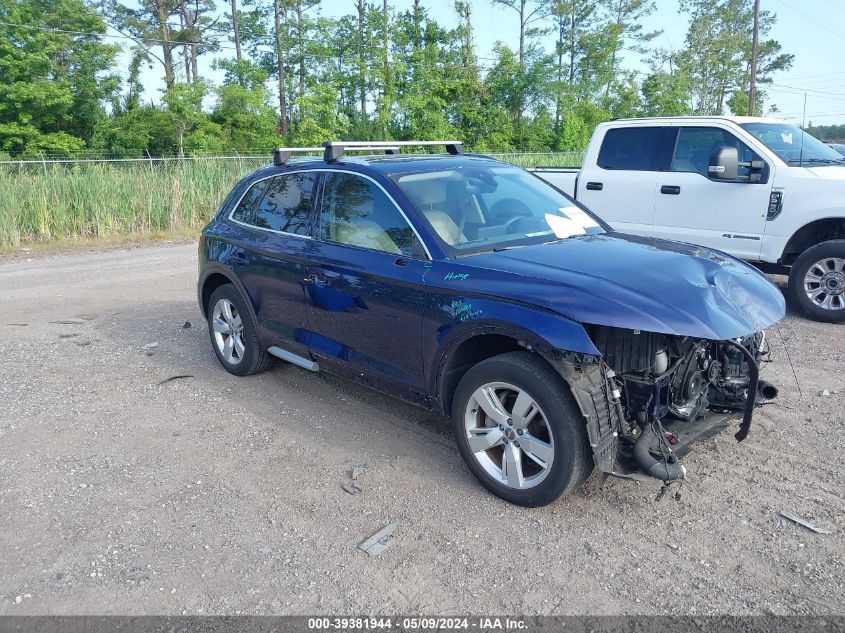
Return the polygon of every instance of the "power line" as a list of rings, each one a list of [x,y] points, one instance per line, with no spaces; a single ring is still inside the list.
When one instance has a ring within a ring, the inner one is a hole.
[[[788,81],[793,81],[797,80],[800,81],[806,79],[811,79],[819,77],[824,77],[834,75],[845,75],[845,71],[835,71],[831,72],[821,73],[809,75],[801,75],[793,77],[786,76],[785,79]]]
[[[766,92],[771,92],[799,96],[806,94],[814,99],[837,101],[841,102],[845,99],[841,96],[811,94],[804,90],[790,89],[779,87],[769,87]]]
[[[826,25],[805,14],[784,0],[778,0],[781,4],[809,22],[840,39],[845,39],[841,34],[831,29]]]
[[[784,88],[798,91],[805,92],[816,95],[824,95],[836,97],[840,97],[845,98],[845,93],[838,93],[826,91],[822,91],[800,87],[774,83],[769,84],[769,85],[781,88]]]
[[[828,76],[830,77],[807,80],[803,80],[799,78],[787,77],[782,77],[781,80],[789,82],[791,84],[798,84],[797,87],[810,86],[821,84],[827,84],[845,82],[845,77],[841,78]],[[845,72],[841,73],[832,73],[835,75],[845,75]]]
[[[845,117],[845,112],[823,112],[821,113],[816,113],[809,115],[807,115],[807,119],[811,120],[814,118],[823,118],[838,116]],[[799,118],[803,116],[803,113],[789,113],[775,112],[771,114],[776,117],[787,118]]]

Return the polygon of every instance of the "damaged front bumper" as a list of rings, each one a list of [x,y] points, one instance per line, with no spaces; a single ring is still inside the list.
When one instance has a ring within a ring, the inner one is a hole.
[[[604,357],[562,353],[552,360],[555,367],[568,384],[584,418],[596,468],[604,475],[639,480],[659,480],[665,483],[685,479],[687,471],[680,461],[696,444],[713,438],[730,427],[737,420],[737,411],[742,410],[742,418],[735,437],[741,443],[749,434],[755,406],[771,401],[777,394],[777,389],[769,383],[760,380],[759,351],[756,355],[738,340],[721,341],[717,345],[734,349],[741,356],[744,374],[739,395],[728,407],[715,403],[686,419],[671,415],[674,378],[669,371],[654,377],[650,384],[652,392],[646,408],[635,420],[629,408],[623,405],[624,382],[605,362]]]

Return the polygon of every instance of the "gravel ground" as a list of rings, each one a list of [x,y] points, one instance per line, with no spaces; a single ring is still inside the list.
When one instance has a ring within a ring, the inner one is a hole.
[[[685,460],[690,474],[681,500],[654,501],[660,485],[611,480],[600,490],[595,474],[576,495],[535,511],[509,505],[483,491],[464,466],[442,418],[350,384],[280,363],[264,374],[248,378],[231,377],[217,364],[195,299],[196,247],[179,244],[37,258],[17,257],[0,261],[0,603],[0,614],[420,614],[845,614],[845,489],[841,463],[845,441],[844,326],[815,323],[793,313],[768,335],[774,355],[763,374],[782,389],[779,401],[758,411],[749,440],[739,445],[728,432],[704,444]],[[398,523],[393,548],[370,558],[356,546],[392,520]],[[783,509],[831,532],[819,535],[779,517]],[[343,492],[353,467],[364,465],[360,495]],[[799,394],[787,350],[803,394]]]

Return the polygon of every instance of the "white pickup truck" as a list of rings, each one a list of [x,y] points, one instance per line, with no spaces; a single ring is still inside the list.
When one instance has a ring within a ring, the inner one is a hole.
[[[616,120],[600,124],[594,132],[581,169],[536,168],[535,173],[589,208],[621,232],[671,239],[715,248],[751,262],[766,272],[788,274],[791,298],[811,317],[828,322],[845,322],[845,157],[794,126],[774,119],[745,117],[674,117]]]

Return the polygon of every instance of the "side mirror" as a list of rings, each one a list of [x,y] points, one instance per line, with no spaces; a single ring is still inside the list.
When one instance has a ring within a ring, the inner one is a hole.
[[[737,148],[728,146],[720,146],[711,154],[708,166],[708,176],[713,179],[722,180],[736,180],[738,177],[739,158]]]

